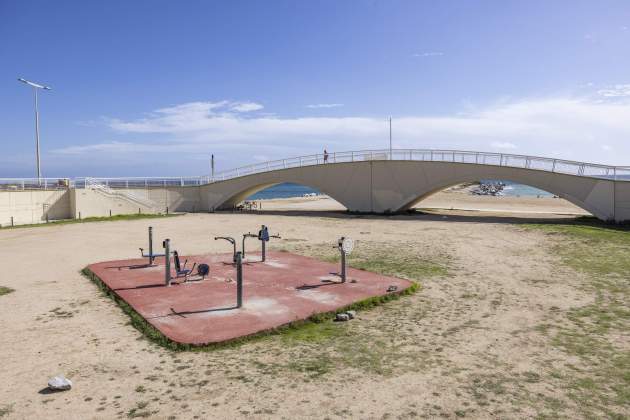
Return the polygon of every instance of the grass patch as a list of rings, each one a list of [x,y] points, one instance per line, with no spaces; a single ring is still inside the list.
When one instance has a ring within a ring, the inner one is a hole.
[[[580,287],[593,296],[593,302],[583,306],[572,308],[565,312],[563,322],[547,323],[537,329],[550,338],[552,344],[569,355],[577,357],[581,362],[578,366],[563,373],[569,397],[576,402],[583,415],[590,417],[619,417],[630,408],[630,349],[618,344],[620,337],[626,337],[630,327],[630,233],[629,227],[610,226],[588,219],[565,225],[539,224],[528,225],[525,229],[535,229],[556,237],[552,249],[561,259],[563,263],[580,273]]]
[[[0,418],[8,415],[12,413],[13,409],[12,405],[8,405],[6,406],[0,407]]]
[[[0,296],[8,294],[13,292],[16,290],[7,287],[1,286],[0,287]]]
[[[52,221],[46,223],[28,224],[12,226],[0,226],[0,230],[39,227],[43,227],[59,225],[82,223],[97,222],[118,221],[143,219],[162,218],[179,216],[181,214],[129,214],[125,215],[119,215],[108,217],[91,217],[80,219],[68,219]]]

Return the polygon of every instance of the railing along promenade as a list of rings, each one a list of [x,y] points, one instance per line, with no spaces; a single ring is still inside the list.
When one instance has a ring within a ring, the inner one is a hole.
[[[197,186],[270,171],[326,164],[384,160],[407,161],[440,162],[486,165],[542,171],[578,176],[630,182],[630,166],[614,166],[542,157],[512,154],[468,151],[420,149],[385,149],[341,152],[332,152],[327,155],[317,154],[257,163],[217,173],[213,176],[179,177],[76,178],[72,179],[46,178],[39,179],[33,178],[0,178],[0,190],[63,189],[71,187],[76,188],[84,188],[94,182],[113,188],[139,188],[185,186]]]

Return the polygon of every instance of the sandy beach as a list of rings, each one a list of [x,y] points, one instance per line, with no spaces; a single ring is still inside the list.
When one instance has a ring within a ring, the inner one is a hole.
[[[589,215],[588,212],[563,199],[546,196],[539,197],[531,196],[489,196],[471,195],[465,190],[447,190],[432,195],[415,206],[416,210],[452,210],[456,211],[492,213],[496,215],[513,215],[535,217],[545,216],[549,217],[562,216],[580,216]],[[314,211],[342,211],[346,208],[336,201],[324,195],[318,196],[263,200],[258,200],[262,206],[262,210],[287,211],[301,210]]]
[[[595,297],[581,286],[585,276],[568,267],[551,251],[556,244],[554,237],[510,223],[513,213],[501,213],[506,218],[459,216],[453,212],[386,217],[347,215],[341,212],[279,212],[299,204],[311,210],[329,206],[331,199],[283,199],[263,203],[272,214],[240,213],[193,214],[163,219],[78,224],[0,231],[0,263],[5,269],[1,284],[16,290],[0,298],[0,340],[3,344],[3,378],[0,385],[0,410],[8,418],[121,418],[144,417],[167,419],[194,418],[406,418],[419,417],[526,418],[555,413],[568,417],[580,416],[579,407],[555,372],[570,372],[564,363],[580,368],[584,362],[553,347],[539,325],[560,320],[565,312],[594,301]],[[322,258],[334,256],[332,245],[340,235],[356,238],[356,257],[371,263],[382,260],[393,274],[415,278],[423,287],[417,294],[362,312],[354,321],[255,340],[238,346],[204,352],[175,352],[156,346],[130,325],[128,316],[79,272],[89,263],[135,257],[145,243],[146,227],[152,225],[158,237],[169,237],[183,255],[225,251],[225,244],[210,240],[215,234],[238,236],[265,224],[284,238],[271,243],[271,248]],[[47,379],[61,372],[75,382],[72,391],[51,394],[45,391]],[[472,197],[454,208],[483,203],[484,208],[511,208],[517,199]],[[570,213],[573,209],[557,199],[520,199],[524,202],[544,203],[555,212]],[[450,206],[448,194],[432,197],[431,207]],[[400,269],[409,263],[420,264],[410,275]],[[562,405],[550,409],[550,400]]]

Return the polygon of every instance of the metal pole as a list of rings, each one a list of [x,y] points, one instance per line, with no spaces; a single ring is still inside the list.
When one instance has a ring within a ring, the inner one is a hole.
[[[36,145],[36,158],[37,172],[38,184],[41,184],[41,177],[40,154],[40,149],[39,128],[38,105],[38,95],[37,88],[33,87],[35,102],[35,111]]]
[[[212,154],[211,157],[211,175],[213,179],[215,174],[215,169],[214,154]]]
[[[341,275],[342,283],[345,283],[346,281],[346,254],[343,249],[343,248],[340,247],[341,257]]]
[[[236,259],[237,281],[237,308],[242,308],[242,296],[243,292],[242,277],[242,257],[241,252],[236,252]]]
[[[392,119],[393,118],[389,117],[389,150],[390,160],[392,160]]]
[[[150,227],[148,228],[149,238],[149,261],[150,265],[152,265],[154,260],[153,253],[153,234],[152,227]]]
[[[166,286],[170,286],[171,279],[170,260],[170,239],[165,239],[164,243],[165,253],[165,284]]]

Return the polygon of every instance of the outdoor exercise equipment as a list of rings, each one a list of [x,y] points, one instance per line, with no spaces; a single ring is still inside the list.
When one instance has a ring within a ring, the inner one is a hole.
[[[171,279],[170,255],[170,239],[165,239],[163,242],[163,247],[165,251],[164,253],[165,257],[165,285],[170,287]]]
[[[210,268],[208,264],[202,263],[197,266],[197,275],[201,276],[201,280],[204,280],[205,278],[209,273]]]
[[[236,252],[235,257],[235,261],[237,276],[237,303],[236,307],[241,309],[242,305],[243,284],[242,277],[242,256],[241,252]]]
[[[229,242],[233,245],[233,263],[236,263],[236,253],[237,255],[236,246],[236,242],[234,238],[230,237],[214,237],[214,240],[225,240]]]
[[[251,237],[256,238],[261,241],[262,262],[266,261],[266,244],[271,238],[275,238],[280,239],[282,238],[278,235],[270,235],[267,227],[268,226],[262,225],[260,230],[259,230],[258,234],[247,233],[243,234],[242,251],[242,255],[244,259],[246,255],[245,248],[245,242],[246,238]]]
[[[188,281],[188,277],[192,274],[197,264],[195,262],[191,269],[186,269],[187,261],[186,259],[183,266],[181,264],[178,252],[177,250],[171,251],[170,246],[171,248],[170,239],[165,239],[163,242],[164,253],[165,257],[165,285],[170,286],[173,279],[171,272],[171,255],[173,255],[176,277],[174,278],[184,277],[185,281]],[[204,269],[198,268],[198,274],[202,276],[202,280],[209,273],[209,267],[205,264],[199,264],[206,266]],[[203,270],[205,274],[201,274]]]
[[[346,280],[346,256],[350,254],[353,250],[354,246],[354,241],[350,238],[342,237],[338,240],[337,247],[340,251],[341,261],[341,267],[340,276],[343,284]]]
[[[258,236],[258,235],[250,233],[245,233],[244,235],[243,233],[242,246],[242,257],[245,258],[246,256],[245,246],[245,242],[246,238],[250,237],[257,238]]]
[[[149,258],[149,266],[152,266],[154,261],[156,257],[162,257],[165,255],[163,254],[154,254],[153,251],[153,228],[149,226],[148,230],[149,240],[149,253],[147,254],[144,253],[144,248],[139,248],[141,252],[141,256],[144,258]]]
[[[181,265],[179,256],[178,251],[173,251],[173,257],[174,257],[176,277],[179,277],[184,276],[186,282],[188,280],[188,276],[192,273],[193,273],[196,263],[194,263],[191,269],[186,269],[187,261],[186,259],[183,266],[181,266]]]
[[[263,225],[262,225],[260,230],[258,233],[258,238],[261,242],[262,256],[262,261],[265,262],[266,260],[266,243],[271,239],[269,238],[274,238],[281,239],[280,235],[271,235],[269,234],[267,226]]]

